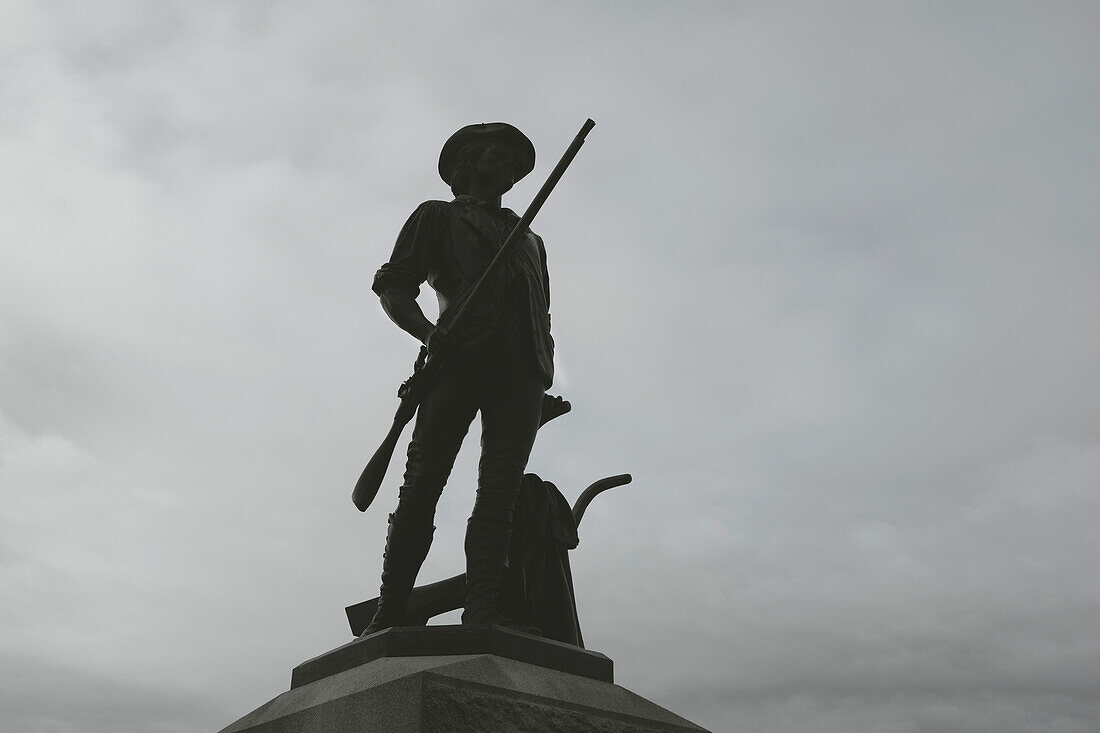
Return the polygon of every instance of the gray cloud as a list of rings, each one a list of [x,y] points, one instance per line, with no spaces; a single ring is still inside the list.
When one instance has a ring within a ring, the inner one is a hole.
[[[3,698],[7,725],[30,731],[210,730],[287,688],[290,667],[346,640],[341,607],[375,593],[385,511],[358,515],[348,504],[350,484],[386,423],[415,348],[378,310],[368,284],[412,206],[447,193],[434,177],[435,151],[452,130],[472,120],[513,120],[539,147],[539,167],[508,201],[521,209],[585,116],[599,125],[536,225],[549,244],[560,387],[576,409],[541,435],[529,466],[572,495],[599,476],[630,470],[636,481],[596,500],[573,559],[586,640],[615,660],[620,683],[713,730],[1095,730],[1100,589],[1092,579],[1100,456],[1097,215],[1097,14],[1093,6],[796,6],[638,3],[390,7],[336,2],[315,4],[12,5],[0,33],[0,475],[0,663],[19,680]],[[425,580],[461,571],[461,527],[473,497],[474,451],[465,450],[442,500]]]
[[[218,726],[219,718],[232,713],[211,704],[209,697],[197,695],[185,689],[161,689],[128,675],[120,679],[95,670],[48,662],[38,657],[5,657],[2,662],[5,682],[0,701],[5,711],[4,729],[61,732],[93,730],[169,733],[197,730],[197,725]]]

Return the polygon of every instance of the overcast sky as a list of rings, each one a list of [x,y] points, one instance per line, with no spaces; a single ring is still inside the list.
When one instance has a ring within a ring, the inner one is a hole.
[[[0,25],[0,730],[22,733],[194,733],[219,729],[288,688],[291,667],[350,639],[342,607],[376,595],[386,515],[396,500],[397,468],[366,515],[351,507],[350,488],[388,425],[417,346],[385,317],[368,285],[408,214],[423,200],[450,197],[434,171],[441,143],[462,124],[505,119],[526,131],[538,150],[537,168],[504,202],[521,212],[587,116],[598,125],[534,226],[548,244],[559,392],[575,411],[544,428],[528,465],[572,499],[595,478],[630,471],[635,481],[594,501],[572,559],[585,642],[614,659],[618,683],[716,732],[1097,731],[1100,723],[1100,245],[1100,10],[1095,3],[700,3],[2,2]],[[435,545],[420,578],[432,581],[463,571],[461,544],[477,471],[475,427],[438,509]]]

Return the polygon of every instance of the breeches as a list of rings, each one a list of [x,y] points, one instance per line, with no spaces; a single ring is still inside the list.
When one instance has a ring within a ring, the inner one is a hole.
[[[407,464],[395,514],[400,522],[423,528],[432,526],[437,502],[450,473],[462,442],[475,415],[480,411],[482,422],[481,455],[479,463],[477,493],[473,514],[474,519],[509,525],[522,478],[540,422],[544,386],[542,380],[533,367],[515,358],[480,358],[446,369],[437,383],[420,405],[408,451]]]

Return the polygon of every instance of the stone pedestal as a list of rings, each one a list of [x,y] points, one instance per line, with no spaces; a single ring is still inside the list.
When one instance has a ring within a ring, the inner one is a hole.
[[[457,733],[490,731],[527,732],[597,731],[601,733],[698,732],[704,729],[612,683],[613,664],[605,655],[502,628],[478,629],[460,626],[396,627],[352,642],[297,666],[292,673],[291,689],[224,729],[220,733]]]

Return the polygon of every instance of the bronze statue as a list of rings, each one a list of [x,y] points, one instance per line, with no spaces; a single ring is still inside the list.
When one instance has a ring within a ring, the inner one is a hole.
[[[467,566],[462,624],[497,625],[538,633],[538,629],[507,617],[498,606],[502,574],[509,549],[515,506],[524,470],[542,417],[544,402],[566,411],[568,404],[544,394],[553,382],[553,340],[550,334],[549,285],[544,244],[527,226],[594,124],[589,120],[522,219],[501,205],[502,195],[533,169],[536,151],[526,136],[508,123],[490,123],[465,126],[448,139],[439,157],[439,174],[455,196],[454,201],[428,201],[418,207],[402,228],[389,261],[376,274],[373,285],[389,318],[424,344],[415,375],[399,391],[402,403],[389,435],[356,486],[355,503],[362,510],[372,501],[402,426],[417,413],[397,508],[390,516],[378,607],[364,635],[400,624],[405,618],[408,599],[432,539],[435,507],[471,421],[479,411],[482,417],[482,446],[475,505],[467,526],[465,545]],[[437,292],[440,318],[432,325],[415,300],[425,280]]]

